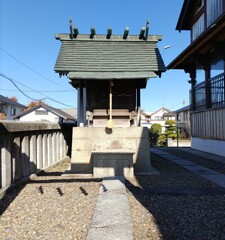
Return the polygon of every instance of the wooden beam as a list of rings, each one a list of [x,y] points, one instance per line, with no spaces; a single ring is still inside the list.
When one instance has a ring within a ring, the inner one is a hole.
[[[149,23],[150,25],[149,20],[150,19],[147,19],[146,28],[145,36],[145,40],[149,39],[148,38],[149,28]]]
[[[109,39],[111,38],[112,32],[112,28],[110,26],[107,31],[107,33],[106,38]]]
[[[96,34],[96,33],[95,29],[92,25],[91,30],[90,38],[93,39]]]
[[[74,27],[73,30],[73,34],[75,38],[78,36],[79,32],[77,27]]]
[[[127,39],[127,38],[129,34],[129,27],[126,27],[124,31],[123,38],[123,39]]]
[[[72,22],[72,18],[70,18],[70,39],[73,39],[73,33]]]
[[[146,30],[145,27],[142,27],[139,35],[139,39],[144,39],[145,31]]]

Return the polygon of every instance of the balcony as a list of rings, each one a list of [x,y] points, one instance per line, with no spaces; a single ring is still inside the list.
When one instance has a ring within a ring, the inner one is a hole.
[[[222,73],[208,80],[208,88],[210,89],[207,89],[205,81],[200,83],[195,85],[195,110],[203,110],[207,108],[225,107],[225,86],[224,73]],[[207,106],[207,102],[208,100],[208,104]],[[190,93],[191,95],[191,90]]]

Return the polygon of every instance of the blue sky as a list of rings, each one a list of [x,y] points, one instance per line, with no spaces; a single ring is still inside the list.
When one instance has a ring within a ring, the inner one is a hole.
[[[69,79],[65,77],[60,78],[54,71],[54,67],[60,47],[60,41],[55,40],[54,33],[69,33],[69,20],[72,16],[73,24],[77,26],[80,33],[85,34],[90,33],[90,26],[95,26],[96,32],[100,34],[106,33],[108,27],[111,26],[113,30],[113,34],[123,34],[124,29],[127,25],[130,30],[130,34],[139,34],[141,27],[145,26],[147,17],[150,21],[150,29],[149,34],[163,35],[163,40],[157,44],[166,65],[168,65],[189,43],[189,32],[179,32],[175,30],[176,24],[179,16],[183,1],[179,0],[168,1],[164,0],[116,0],[112,1],[100,0],[95,1],[91,0],[82,1],[74,0],[0,0],[0,73],[1,73],[11,78],[25,94],[35,99],[50,98],[54,99],[59,102],[66,104],[66,106],[48,99],[45,100],[46,103],[57,108],[61,108],[76,107],[76,91],[69,83]],[[141,92],[141,100],[142,108],[146,111],[155,111],[163,106],[173,110],[180,108],[189,103],[189,89],[190,87],[187,81],[190,77],[181,70],[170,70],[163,74],[161,78],[157,78],[149,79],[146,89]],[[20,93],[10,81],[0,76],[0,94],[9,97],[16,96],[20,103],[27,105],[31,100]],[[163,49],[167,45],[171,47],[165,50]]]

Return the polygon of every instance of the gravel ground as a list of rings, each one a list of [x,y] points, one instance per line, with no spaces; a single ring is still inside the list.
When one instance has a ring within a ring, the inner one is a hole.
[[[100,180],[77,178],[69,176],[65,177],[60,176],[62,170],[68,169],[68,163],[64,164],[53,169],[48,173],[43,176],[38,177],[31,181],[27,184],[15,189],[0,201],[0,213],[4,212],[0,218],[0,239],[8,240],[29,239],[39,239],[43,240],[58,239],[85,239],[93,216],[100,185]]]
[[[225,197],[224,192],[216,185],[190,172],[175,164],[156,155],[151,154],[152,165],[161,173],[155,176],[141,176],[131,179],[127,179],[126,184],[132,219],[134,240],[171,240],[176,239],[187,240],[206,240],[211,239],[220,240],[225,239]],[[70,175],[61,177],[61,173],[68,168],[69,162],[60,165],[52,169],[42,176],[36,178],[27,184],[23,184],[16,188],[0,200],[0,239],[8,240],[19,239],[67,239],[86,239],[87,234],[95,208],[100,185],[102,181],[91,178],[80,178]],[[193,190],[189,194],[182,191],[184,189]],[[171,194],[167,192],[172,189]],[[212,190],[217,192],[212,194]]]
[[[225,196],[218,186],[184,169],[179,166],[151,153],[152,164],[161,174],[157,176],[148,176],[136,177],[136,179],[131,179],[127,180],[127,184],[133,227],[134,239],[138,240],[147,239],[157,240],[159,239],[170,240],[174,239],[189,240],[204,240],[213,239],[218,240],[225,239]],[[192,192],[192,194],[184,194],[180,190],[186,188],[199,189],[204,190],[202,194]],[[171,194],[164,194],[163,189],[171,189],[178,189]],[[151,192],[151,188],[160,190],[157,194]],[[210,194],[212,190],[218,190],[216,194]]]

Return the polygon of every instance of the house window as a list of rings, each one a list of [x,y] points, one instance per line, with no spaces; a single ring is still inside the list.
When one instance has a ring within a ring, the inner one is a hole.
[[[201,82],[201,83],[195,85],[195,97],[196,103],[195,101],[196,109],[196,110],[205,109],[206,100],[205,89],[205,82]]]
[[[207,27],[209,27],[222,13],[222,0],[207,0]]]
[[[16,114],[16,108],[15,107],[11,107],[11,116],[15,116]]]
[[[204,15],[203,13],[193,25],[192,28],[192,41],[193,41],[204,32],[205,27],[204,26]]]
[[[155,116],[155,120],[161,120],[163,118],[160,116]]]
[[[46,110],[36,110],[35,113],[35,115],[48,115],[48,111]]]

